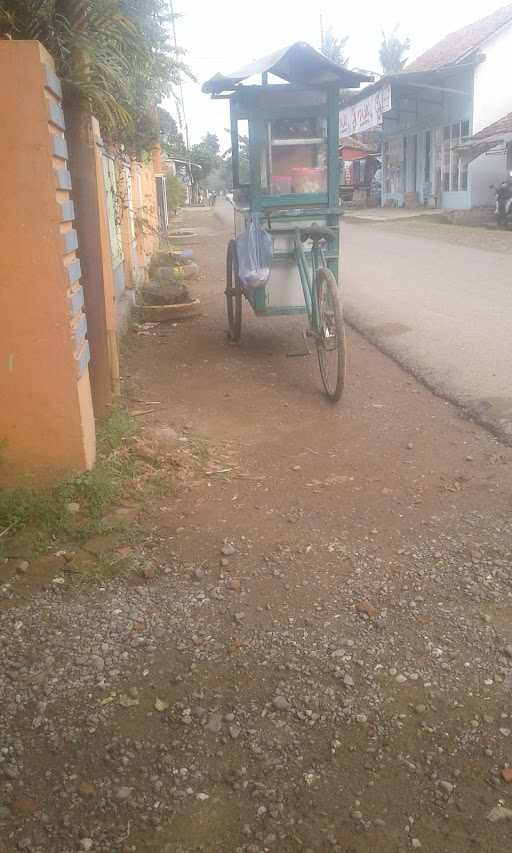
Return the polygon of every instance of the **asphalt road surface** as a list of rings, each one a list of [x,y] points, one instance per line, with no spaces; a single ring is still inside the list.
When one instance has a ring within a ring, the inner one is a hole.
[[[507,441],[512,441],[512,259],[510,255],[401,234],[390,233],[373,226],[343,223],[343,299],[346,318],[356,328],[439,394],[455,402]],[[216,211],[226,226],[232,224],[232,206],[221,199],[216,206]]]
[[[344,302],[347,319],[381,348],[389,353],[437,392],[463,406],[468,412],[508,439],[512,441],[512,257],[508,255],[400,234],[390,234],[375,228],[344,223],[343,228]]]

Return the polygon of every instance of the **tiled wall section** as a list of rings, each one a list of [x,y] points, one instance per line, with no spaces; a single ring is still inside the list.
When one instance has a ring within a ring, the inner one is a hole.
[[[84,312],[84,296],[80,281],[81,275],[80,262],[76,254],[78,247],[77,233],[74,227],[74,206],[70,196],[72,187],[70,174],[68,168],[68,152],[65,134],[65,121],[61,103],[62,91],[59,79],[51,69],[45,66],[46,83],[45,92],[48,103],[48,125],[51,146],[53,167],[55,176],[56,200],[60,214],[60,231],[62,238],[62,249],[63,263],[67,271],[68,297],[70,316],[70,333],[74,341],[74,354],[78,378],[82,375],[90,361],[90,352],[87,337],[87,324]]]

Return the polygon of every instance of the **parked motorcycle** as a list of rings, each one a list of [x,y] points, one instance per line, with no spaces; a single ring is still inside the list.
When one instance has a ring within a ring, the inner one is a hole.
[[[498,186],[494,187],[496,196],[496,218],[499,227],[512,227],[512,172],[510,172],[509,177]]]

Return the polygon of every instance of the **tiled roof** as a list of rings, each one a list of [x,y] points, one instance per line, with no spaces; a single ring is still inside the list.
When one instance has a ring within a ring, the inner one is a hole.
[[[502,27],[512,22],[512,3],[499,9],[487,16],[448,35],[407,66],[403,71],[426,71],[433,70],[457,63],[476,50]]]
[[[472,139],[483,139],[501,134],[512,133],[512,112],[511,112],[473,135]]]

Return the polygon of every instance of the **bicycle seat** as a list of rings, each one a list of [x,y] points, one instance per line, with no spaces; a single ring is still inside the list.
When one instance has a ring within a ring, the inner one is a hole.
[[[332,230],[325,226],[321,226],[316,223],[314,223],[306,228],[300,229],[300,238],[302,242],[306,242],[307,240],[311,240],[315,243],[317,243],[321,240],[332,241],[336,239],[336,235]]]

